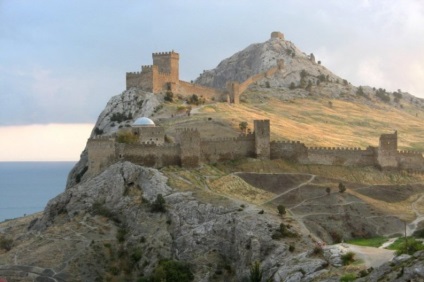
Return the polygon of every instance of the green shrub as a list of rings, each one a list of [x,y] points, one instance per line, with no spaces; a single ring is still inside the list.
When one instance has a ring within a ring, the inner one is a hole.
[[[128,130],[126,130],[118,132],[116,141],[120,143],[130,144],[134,144],[138,142],[138,137],[132,133],[132,132]]]
[[[253,263],[250,268],[250,274],[249,281],[252,282],[261,282],[262,280],[263,272],[258,261],[257,261]]]
[[[151,207],[151,211],[154,212],[166,212],[166,203],[164,197],[163,198],[162,194],[158,194],[155,201],[152,203]]]
[[[278,212],[281,216],[285,214],[286,214],[286,208],[282,205],[281,204],[277,206]]]
[[[135,263],[139,262],[142,257],[142,253],[140,248],[136,248],[131,255],[131,260]]]
[[[412,237],[408,237],[406,242],[405,243],[405,238],[400,238],[392,245],[395,245],[396,253],[397,255],[406,254],[412,255],[416,252],[422,250],[424,250],[424,246],[422,242],[421,241],[417,241],[416,239]]]
[[[169,260],[160,261],[154,272],[152,279],[149,281],[159,282],[163,281],[170,282],[186,282],[193,281],[194,277],[188,265],[185,263],[179,261]]]
[[[1,236],[0,239],[0,249],[2,249],[8,252],[9,251],[12,249],[13,245],[13,239],[7,238],[3,236]]]
[[[169,102],[173,102],[174,95],[173,92],[169,91],[167,91],[165,95],[164,100]]]
[[[352,263],[353,262],[354,262],[355,253],[351,252],[347,252],[347,253],[342,255],[341,257],[343,264],[344,265],[348,265]]]
[[[341,282],[346,282],[355,281],[357,277],[355,273],[348,273],[344,275],[343,275],[340,279]]]
[[[116,239],[121,243],[125,241],[125,238],[128,232],[129,231],[125,228],[119,228],[116,235]]]

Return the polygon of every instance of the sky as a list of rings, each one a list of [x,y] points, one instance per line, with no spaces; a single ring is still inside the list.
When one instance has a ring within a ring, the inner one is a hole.
[[[78,160],[94,123],[109,99],[125,90],[125,72],[140,70],[141,65],[152,64],[151,53],[175,50],[180,54],[180,80],[192,81],[205,70],[214,68],[224,59],[252,44],[268,40],[272,31],[279,31],[305,53],[314,53],[316,59],[333,72],[357,86],[367,85],[392,91],[400,89],[424,99],[424,1],[418,0],[301,0],[217,0],[213,1],[195,0],[113,0],[103,1],[61,0],[0,0],[0,147],[0,161],[61,160]]]

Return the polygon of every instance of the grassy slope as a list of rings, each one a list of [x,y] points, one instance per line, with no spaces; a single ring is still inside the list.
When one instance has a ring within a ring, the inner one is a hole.
[[[239,132],[238,126],[241,121],[247,121],[253,131],[253,119],[271,119],[271,140],[289,140],[300,141],[311,147],[319,146],[332,147],[357,147],[378,146],[378,139],[380,134],[398,131],[399,141],[399,149],[424,151],[424,127],[422,126],[424,111],[405,103],[403,109],[390,106],[381,102],[375,101],[372,105],[362,102],[353,102],[331,99],[332,107],[330,107],[327,99],[296,99],[289,101],[284,101],[272,95],[266,96],[259,102],[252,102],[257,93],[244,94],[246,102],[239,105],[229,105],[225,103],[214,103],[208,104],[199,109],[190,117],[182,117],[164,121],[163,125],[170,129],[174,127],[198,127],[205,137],[216,137],[221,136],[225,137],[236,136]],[[176,104],[167,104],[161,116],[165,117],[175,113]],[[212,117],[212,121],[207,120]],[[228,126],[232,127],[232,132]]]

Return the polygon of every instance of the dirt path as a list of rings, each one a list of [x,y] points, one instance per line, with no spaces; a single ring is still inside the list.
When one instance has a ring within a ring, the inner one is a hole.
[[[316,175],[311,175],[311,178],[308,180],[302,183],[297,186],[290,189],[282,193],[277,195],[269,200],[263,203],[262,204],[262,205],[266,205],[266,204],[270,203],[276,199],[285,195],[306,185],[311,183],[316,177]]]
[[[417,208],[417,203],[422,200],[423,200],[424,196],[424,194],[420,194],[422,195],[415,201],[411,204],[411,208],[416,215],[416,219],[407,225],[407,230],[406,232],[408,236],[413,234],[416,230],[418,226],[418,224],[422,221],[424,221],[424,214],[421,213]]]
[[[374,268],[379,266],[386,262],[387,262],[393,259],[395,251],[391,250],[377,248],[371,247],[366,247],[354,245],[343,243],[335,245],[340,249],[344,252],[343,253],[351,252],[355,253],[355,259],[359,259],[363,261],[367,268],[372,267]]]

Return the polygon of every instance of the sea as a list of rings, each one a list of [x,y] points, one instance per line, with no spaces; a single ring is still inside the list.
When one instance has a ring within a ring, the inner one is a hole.
[[[5,220],[12,219],[38,212],[43,211],[48,201],[59,194],[64,191],[68,174],[76,162],[0,162],[0,222]]]

